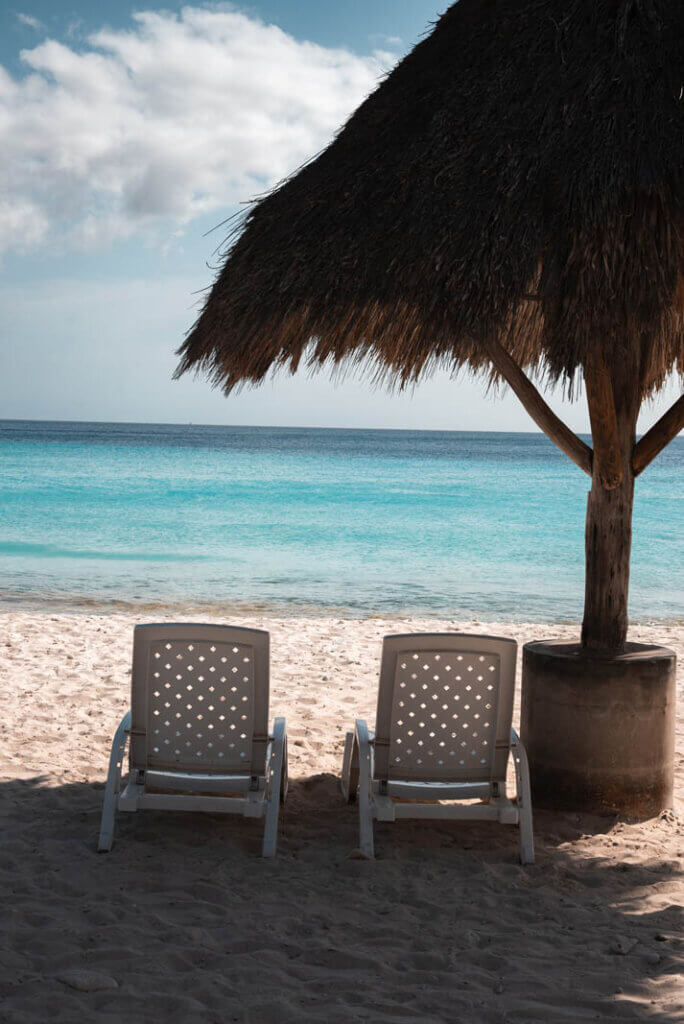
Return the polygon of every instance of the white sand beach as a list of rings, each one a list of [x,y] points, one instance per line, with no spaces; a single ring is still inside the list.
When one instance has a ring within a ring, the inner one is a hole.
[[[344,732],[360,713],[373,722],[381,637],[388,632],[464,630],[530,639],[577,636],[577,626],[394,619],[287,618],[231,616],[231,622],[270,630],[272,661],[271,715],[286,715],[290,740],[290,795],[282,816],[278,858],[273,863],[260,859],[261,823],[234,817],[151,812],[117,817],[117,842],[109,856],[95,853],[109,744],[128,702],[132,628],[141,615],[18,611],[1,613],[0,674],[2,681],[2,837],[0,852],[3,909],[0,927],[0,1022],[7,1023],[114,1021],[143,1024],[418,1022],[516,1022],[645,1021],[671,1024],[684,1016],[681,861],[684,843],[676,812],[644,824],[545,812],[535,815],[537,864],[525,869],[518,864],[517,829],[472,822],[406,822],[376,826],[376,862],[349,858],[357,842],[357,813],[341,801],[336,784]],[[630,638],[670,645],[678,652],[680,689],[684,681],[684,626],[633,627]],[[684,738],[681,718],[678,731],[677,793],[684,791]],[[175,612],[146,619],[186,618]]]

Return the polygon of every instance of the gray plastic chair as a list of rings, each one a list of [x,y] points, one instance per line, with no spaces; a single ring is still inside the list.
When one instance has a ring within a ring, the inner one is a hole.
[[[347,732],[340,785],[344,796],[351,803],[358,796],[360,823],[360,849],[367,857],[374,857],[373,820],[390,821],[402,818],[488,819],[520,826],[520,859],[524,865],[535,862],[528,762],[525,749],[511,725],[514,693],[517,644],[511,639],[461,634],[415,634],[385,637],[383,645],[375,734],[370,732],[365,721],[357,718],[354,732]],[[516,804],[506,796],[506,773],[509,754],[513,754],[517,787]],[[460,804],[454,802],[475,798],[488,802]]]
[[[273,732],[268,734],[269,670],[269,633],[224,625],[176,624],[136,625],[134,632],[131,707],[117,729],[112,746],[104,800],[98,850],[109,851],[113,845],[115,810],[132,812],[143,809],[165,809],[235,813],[264,819],[263,857],[273,857],[276,851],[279,805],[287,793],[287,743],[285,718],[275,718]],[[130,736],[128,783],[121,792],[121,777],[126,745]]]

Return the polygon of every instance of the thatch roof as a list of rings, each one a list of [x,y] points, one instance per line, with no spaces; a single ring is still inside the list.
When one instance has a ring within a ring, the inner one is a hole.
[[[684,2],[677,0],[459,0],[359,108],[326,151],[250,209],[198,319],[182,347],[180,372],[197,367],[228,391],[241,381],[260,381],[273,365],[297,366],[303,355],[314,362],[369,358],[402,383],[436,365],[489,367],[481,339],[494,335],[523,366],[570,379],[590,350],[601,349],[609,368],[629,346],[639,348],[644,366],[643,394],[659,385],[670,370],[684,371]]]

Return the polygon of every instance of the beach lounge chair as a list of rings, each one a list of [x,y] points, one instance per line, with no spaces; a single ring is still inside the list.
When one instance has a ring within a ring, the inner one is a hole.
[[[525,750],[511,724],[513,706],[517,644],[510,639],[460,634],[416,634],[385,637],[383,646],[375,734],[361,718],[356,720],[355,730],[346,735],[341,783],[342,793],[350,803],[358,796],[361,853],[374,857],[373,822],[410,818],[486,819],[520,826],[520,860],[525,865],[534,862],[533,830],[528,765]],[[513,755],[517,786],[517,803],[507,799],[505,782],[509,754]],[[475,798],[487,802],[452,803]]]
[[[276,718],[272,734],[267,730],[269,690],[269,633],[230,626],[186,624],[138,625],[134,631],[131,710],[122,719],[113,741],[105,791],[98,850],[110,851],[113,841],[115,812],[160,809],[239,813],[246,817],[265,818],[262,856],[273,857],[276,851],[279,805],[287,791],[287,746],[285,718]],[[121,793],[121,776],[126,744],[130,736],[129,779]]]

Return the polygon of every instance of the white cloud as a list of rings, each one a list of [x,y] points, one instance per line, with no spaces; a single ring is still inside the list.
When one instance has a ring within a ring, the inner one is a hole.
[[[36,17],[24,13],[18,12],[16,16],[20,23],[28,27],[38,30],[42,29],[44,27],[42,22]]]
[[[297,40],[279,29],[230,8],[186,7],[179,14],[148,11],[135,14],[130,31],[101,30],[77,49],[51,38],[20,54],[29,73],[17,80],[0,67],[0,144],[4,157],[0,174],[0,250],[54,242],[94,247],[140,231],[167,235],[193,218],[247,200],[284,177],[324,146],[347,116],[374,87],[389,56],[381,53],[366,57]]]
[[[394,35],[378,34],[374,34],[369,37],[374,41],[378,41],[387,46],[394,48],[401,46],[402,42],[401,37]]]
[[[48,230],[48,222],[42,210],[37,204],[19,197],[8,200],[0,196],[0,239],[5,238],[12,239],[12,244],[16,251],[23,251],[33,248],[44,240]]]

